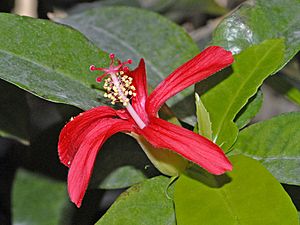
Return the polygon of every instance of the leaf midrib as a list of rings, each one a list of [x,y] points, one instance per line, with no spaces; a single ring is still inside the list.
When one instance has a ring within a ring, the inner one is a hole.
[[[241,225],[240,218],[239,220],[238,213],[236,213],[233,206],[232,206],[230,201],[227,196],[229,195],[227,194],[225,189],[219,189],[220,191],[218,192],[220,196],[224,199],[224,201],[228,207],[229,211],[231,214],[233,218],[236,222],[236,224],[234,225]]]
[[[232,106],[235,101],[231,101],[226,109],[225,113],[222,115],[225,115],[221,120],[216,130],[217,130],[216,134],[215,135],[217,138],[218,139],[220,131],[224,124],[225,120],[227,117]],[[237,96],[238,96],[242,89],[245,85],[252,77],[255,72],[257,72],[257,71],[259,67],[256,67],[250,74],[242,85],[241,84],[235,93],[234,98],[235,100]],[[271,51],[276,47],[277,47],[278,43],[275,45],[274,45],[270,48],[269,49],[264,56],[260,59],[256,65],[260,65],[262,62]],[[246,102],[240,107],[240,109],[244,106]],[[234,117],[229,121],[233,122]],[[250,97],[246,99],[248,100],[251,96],[248,96]],[[257,87],[256,89],[258,89]]]
[[[253,158],[257,160],[271,160],[269,161],[278,160],[299,160],[300,162],[300,157],[294,157],[290,156],[286,157],[270,156],[265,156],[267,157],[260,156],[256,154],[245,153],[243,150],[242,154],[249,157]]]
[[[83,81],[82,82],[79,80],[74,78],[71,74],[61,72],[63,71],[58,71],[52,70],[54,69],[50,67],[35,61],[29,58],[19,55],[16,54],[12,52],[7,51],[3,49],[0,49],[0,52],[5,53],[3,54],[11,55],[15,57],[31,63],[41,68],[49,71],[53,71],[53,72],[63,76],[63,77],[67,77],[74,81],[75,82],[80,84],[86,87],[87,88],[89,88],[89,84]]]

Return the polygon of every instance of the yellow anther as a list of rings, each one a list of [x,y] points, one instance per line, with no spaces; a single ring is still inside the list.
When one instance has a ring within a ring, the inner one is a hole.
[[[121,103],[125,106],[127,106],[133,96],[136,96],[136,93],[134,91],[137,89],[132,85],[133,79],[134,78],[127,76],[129,75],[124,74],[124,71],[119,71],[121,72],[115,73],[115,74],[118,80],[118,83],[116,87],[115,81],[113,81],[110,77],[105,80],[103,88],[108,92],[104,94],[104,97],[110,99],[112,104],[115,105],[116,101]]]

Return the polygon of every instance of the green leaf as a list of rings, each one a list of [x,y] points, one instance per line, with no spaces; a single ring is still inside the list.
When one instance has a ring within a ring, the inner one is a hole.
[[[67,197],[65,184],[61,182],[58,182],[42,177],[20,170],[17,175],[14,186],[13,195],[13,214],[14,218],[13,220],[13,224],[31,225],[53,225],[58,224],[59,218],[64,205],[65,200]]]
[[[252,225],[256,224],[271,225],[280,225],[285,224],[294,225],[298,225],[298,217],[297,212],[291,200],[278,181],[257,161],[242,155],[229,158],[233,164],[233,171],[221,176],[214,176],[203,171],[197,179],[182,175],[175,184],[175,191],[174,196],[177,224],[180,225],[199,225],[199,221],[203,221],[204,225]]]
[[[257,93],[248,100],[248,102],[243,108],[237,115],[234,121],[239,129],[241,129],[247,125],[256,114],[257,114],[261,107],[263,103],[263,93],[262,91],[258,91]]]
[[[294,56],[300,49],[300,40],[299,36],[300,26],[300,4],[299,0],[257,0],[255,1],[248,1],[240,6],[240,7],[222,21],[214,32],[213,37],[213,44],[222,46],[235,53],[238,53],[250,46],[256,44],[258,44],[268,39],[280,38],[284,38],[286,47],[285,52],[285,61],[282,61],[281,67]]]
[[[106,177],[104,179],[101,183],[99,187],[103,189],[115,189],[129,187],[133,185],[141,182],[145,180],[146,180],[146,176],[139,170],[136,169],[132,166],[124,166],[118,168]]]
[[[131,57],[136,64],[142,58],[144,58],[147,66],[148,84],[152,87],[156,86],[175,69],[192,57],[199,53],[198,47],[182,28],[163,17],[155,13],[136,8],[124,7],[105,7],[89,10],[57,21],[71,26],[79,30],[98,46],[108,52],[116,53],[118,57],[125,60]],[[193,97],[186,99],[186,96],[193,94],[193,87],[183,91],[170,100],[169,102],[178,117],[182,119],[194,115],[194,102]]]
[[[272,74],[278,67],[278,65],[282,63],[284,47],[283,41],[280,39],[276,39],[266,41],[259,45],[251,47],[239,54],[235,56],[235,61],[232,66],[234,71],[231,75],[226,77],[222,82],[217,83],[214,87],[207,91],[200,90],[201,87],[206,87],[205,83],[213,81],[212,79],[219,79],[218,74],[205,81],[200,83],[197,87],[198,93],[204,93],[201,97],[203,103],[210,114],[214,139],[225,151],[229,149],[236,139],[238,133],[238,129],[236,125],[233,121],[240,110],[246,105],[248,101],[257,91],[266,77]]]
[[[250,126],[241,131],[231,153],[234,154],[243,154],[259,160],[280,182],[291,184],[300,185],[300,141],[300,112],[294,112],[281,115],[266,121],[261,122]]]
[[[173,205],[173,201],[170,199],[169,195],[173,195],[171,188],[168,188],[169,182],[170,182],[168,178],[160,176],[148,180],[138,185],[132,187],[120,195],[119,197],[111,207],[101,219],[95,225],[139,225],[143,224],[152,225],[156,225],[160,224],[167,225],[176,225]]]
[[[0,80],[0,94],[1,92],[0,99],[0,136],[5,137],[12,138],[26,145],[30,144],[29,143],[29,132],[28,128],[29,124],[29,110],[26,99],[25,92],[6,82]]]
[[[23,89],[27,90],[33,94],[48,100],[73,105],[83,109],[88,109],[105,103],[99,99],[101,91],[91,88],[96,84],[95,80],[96,74],[89,72],[89,66],[97,62],[99,66],[108,64],[104,59],[107,55],[91,44],[83,35],[76,31],[65,26],[59,25],[52,22],[14,15],[1,13],[0,16],[0,27],[1,31],[0,40],[0,78],[12,83]]]
[[[198,94],[196,92],[195,96],[196,104],[197,126],[197,133],[198,133],[211,140],[212,140],[212,136],[211,123],[209,115]]]

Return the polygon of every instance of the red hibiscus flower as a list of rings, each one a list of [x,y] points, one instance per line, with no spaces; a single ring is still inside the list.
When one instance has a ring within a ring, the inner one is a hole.
[[[159,84],[152,93],[148,96],[145,66],[143,58],[136,69],[131,72],[125,64],[131,64],[131,59],[122,64],[119,60],[116,66],[114,62],[114,54],[110,55],[111,63],[109,68],[97,68],[91,65],[90,70],[98,70],[106,72],[96,80],[100,82],[104,76],[108,76],[104,84],[104,88],[107,92],[104,96],[110,99],[112,104],[121,103],[125,108],[117,110],[107,106],[102,106],[91,109],[79,115],[66,124],[62,130],[59,138],[58,149],[61,162],[69,168],[68,181],[68,189],[71,200],[79,207],[80,206],[89,182],[93,169],[96,156],[102,145],[109,137],[118,132],[130,133],[137,136],[141,136],[149,143],[156,148],[168,149],[199,165],[211,173],[216,174],[221,174],[232,169],[232,166],[221,149],[215,144],[209,140],[191,131],[175,125],[161,119],[157,115],[160,108],[168,99],[189,86],[206,78],[220,70],[228,66],[234,61],[231,52],[225,50],[217,46],[211,46],[178,68]]]

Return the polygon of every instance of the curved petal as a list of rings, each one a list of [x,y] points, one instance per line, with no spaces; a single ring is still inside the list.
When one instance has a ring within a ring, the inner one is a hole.
[[[164,80],[160,83],[150,95],[147,100],[146,106],[146,110],[151,116],[155,116],[162,104],[168,100],[168,99],[189,86],[206,78],[220,70],[230,65],[233,61],[232,53],[223,49],[223,48],[216,46],[212,46],[207,48],[199,54],[192,59],[181,66],[174,71]]]
[[[110,107],[106,106],[101,106],[99,107],[93,108],[78,115],[65,125],[61,132],[59,137],[58,148],[59,157],[61,162],[65,165],[69,167],[70,166],[77,151],[81,143],[84,139],[87,132],[95,126],[96,126],[99,119],[116,117],[118,112]]]
[[[232,169],[232,166],[230,162],[226,157],[224,153],[217,145],[205,138],[191,131],[184,128],[180,127],[158,118],[152,118],[149,124],[144,129],[139,131],[141,135],[143,135],[147,141],[157,148],[166,148],[174,151],[181,155],[187,159],[199,165],[205,169],[210,173],[219,175],[223,173]]]
[[[71,200],[71,201],[75,203],[77,207],[80,207],[90,179],[93,169],[96,157],[99,150],[107,139],[114,134],[118,132],[132,131],[132,124],[126,121],[119,119],[108,118],[104,118],[96,122],[94,126],[88,128],[88,132],[86,132],[79,146],[76,153],[71,165],[68,175],[68,190]]]
[[[141,59],[137,68],[134,70],[130,72],[130,75],[133,79],[133,85],[135,86],[137,96],[133,97],[131,101],[132,105],[142,119],[144,121],[148,121],[148,120],[145,109],[145,105],[148,94],[147,87],[146,72],[144,59]]]

